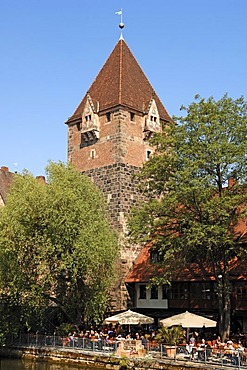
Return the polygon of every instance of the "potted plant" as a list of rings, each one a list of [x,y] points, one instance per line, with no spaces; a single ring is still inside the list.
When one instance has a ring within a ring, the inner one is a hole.
[[[166,352],[168,357],[175,357],[176,353],[176,344],[177,344],[182,340],[184,336],[184,332],[181,326],[173,326],[170,328],[166,326],[162,326],[158,331],[158,332],[155,337],[155,338],[159,343],[164,344],[165,344]]]

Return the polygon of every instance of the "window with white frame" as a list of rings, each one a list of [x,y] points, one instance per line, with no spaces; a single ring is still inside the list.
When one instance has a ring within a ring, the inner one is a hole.
[[[158,286],[156,285],[152,285],[151,290],[150,300],[151,299],[158,299]]]
[[[143,284],[139,286],[139,299],[146,299],[147,295],[147,290],[146,292],[147,288],[146,290],[146,284]]]
[[[90,122],[92,119],[92,117],[90,113],[89,115],[87,115],[85,116],[85,120],[86,122]]]

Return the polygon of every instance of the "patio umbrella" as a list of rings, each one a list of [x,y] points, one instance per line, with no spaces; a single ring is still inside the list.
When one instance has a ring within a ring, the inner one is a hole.
[[[187,311],[186,312],[176,315],[160,320],[160,322],[162,325],[170,327],[171,326],[180,325],[184,328],[199,328],[206,327],[204,328],[211,327],[215,327],[217,324],[217,322],[199,315],[194,314]]]
[[[146,324],[150,324],[154,322],[153,318],[136,312],[129,310],[128,310],[118,314],[107,318],[103,321],[107,324],[112,323],[118,323],[121,325],[131,325]]]

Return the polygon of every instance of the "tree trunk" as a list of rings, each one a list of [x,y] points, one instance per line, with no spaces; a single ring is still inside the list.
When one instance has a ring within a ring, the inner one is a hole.
[[[224,273],[226,274],[222,275],[219,276],[218,287],[219,295],[218,293],[219,305],[219,332],[223,341],[230,336],[230,332],[231,310],[230,288],[230,286],[229,277],[228,279],[228,273]]]

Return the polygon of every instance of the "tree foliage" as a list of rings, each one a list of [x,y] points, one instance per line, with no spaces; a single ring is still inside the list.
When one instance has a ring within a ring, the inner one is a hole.
[[[235,100],[225,95],[219,101],[215,101],[212,97],[206,100],[198,96],[189,106],[180,108],[186,113],[182,116],[174,118],[174,122],[164,128],[163,133],[154,136],[152,143],[156,149],[151,159],[146,163],[140,176],[142,187],[149,200],[133,211],[129,223],[131,236],[136,240],[143,241],[152,241],[153,245],[158,248],[164,257],[166,266],[170,266],[170,270],[166,268],[167,273],[173,271],[175,265],[196,262],[206,263],[212,270],[219,287],[219,302],[221,330],[225,329],[229,332],[230,297],[229,264],[233,257],[242,257],[245,252],[238,226],[243,221],[246,215],[247,151],[247,104],[242,97]]]
[[[101,320],[107,304],[109,284],[114,280],[114,263],[118,255],[118,244],[116,236],[110,227],[102,194],[87,177],[77,172],[71,165],[67,166],[62,163],[51,163],[47,167],[47,184],[42,183],[26,172],[21,175],[16,174],[5,206],[0,211],[0,288],[2,301],[9,302],[11,307],[18,305],[19,320],[28,325],[34,312],[42,318],[43,312],[51,305],[56,307],[68,321],[74,324],[79,324],[84,321],[97,321]]]

